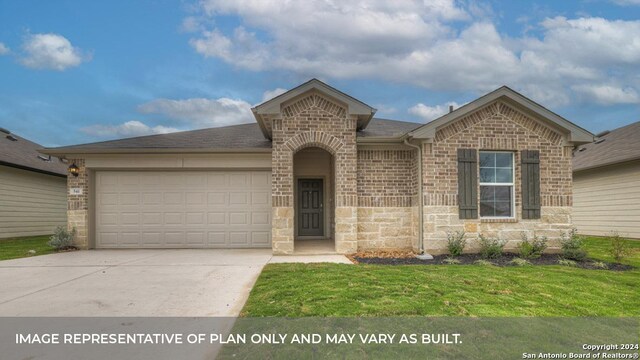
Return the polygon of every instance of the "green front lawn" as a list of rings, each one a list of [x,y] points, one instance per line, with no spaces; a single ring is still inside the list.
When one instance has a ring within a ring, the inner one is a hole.
[[[35,236],[5,239],[0,239],[0,260],[5,260],[25,257],[41,255],[47,254],[55,252],[55,250],[47,245],[50,235],[42,235],[40,236]],[[29,250],[34,250],[37,252],[33,255],[29,254]]]
[[[397,266],[321,264],[269,264],[263,270],[242,312],[242,316],[283,316],[290,317],[313,316],[633,316],[640,317],[640,241],[632,241],[634,253],[625,263],[638,267],[630,271],[620,272],[604,270],[589,270],[558,266],[503,267],[473,265],[422,266],[418,265]],[[611,256],[606,253],[607,243],[598,238],[589,238],[586,243],[591,258],[612,262]]]

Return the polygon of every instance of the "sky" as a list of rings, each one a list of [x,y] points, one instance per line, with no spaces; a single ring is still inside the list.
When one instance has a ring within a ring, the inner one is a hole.
[[[0,0],[0,126],[45,146],[57,146],[160,133],[254,122],[251,107],[315,77],[378,109],[376,117],[424,123],[444,114],[450,105],[458,107],[505,84],[593,133],[640,121],[640,0],[529,1],[383,0],[358,1],[340,0],[199,0],[81,1]]]

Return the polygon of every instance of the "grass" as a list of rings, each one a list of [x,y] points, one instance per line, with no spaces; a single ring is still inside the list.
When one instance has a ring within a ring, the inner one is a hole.
[[[242,312],[245,317],[279,316],[295,317],[322,316],[504,316],[512,317],[527,316],[640,316],[640,241],[632,241],[633,253],[624,263],[635,266],[633,270],[623,272],[574,268],[563,266],[498,267],[477,265],[459,266],[411,266],[316,264],[269,264],[263,270]],[[600,238],[590,237],[585,243],[590,258],[611,263],[613,259],[607,251],[609,243]]]
[[[35,236],[5,239],[0,239],[0,260],[6,260],[27,257],[53,253],[56,251],[47,245],[50,235],[42,235],[40,236]],[[37,252],[33,255],[29,254],[29,250],[34,250]]]

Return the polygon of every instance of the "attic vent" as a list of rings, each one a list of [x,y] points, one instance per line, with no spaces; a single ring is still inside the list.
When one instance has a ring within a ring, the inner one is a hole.
[[[595,139],[594,144],[599,144],[605,141],[607,139],[603,138],[600,138],[596,140]]]
[[[18,141],[18,139],[11,135],[7,135],[6,138],[12,141]]]
[[[4,128],[0,127],[0,132],[7,134],[11,134],[12,133],[8,130]]]
[[[40,160],[50,162],[51,160],[51,156],[47,156],[41,155],[40,154],[36,156],[40,159]]]
[[[607,130],[603,131],[595,135],[596,138],[599,138],[606,135],[610,133],[610,130]]]

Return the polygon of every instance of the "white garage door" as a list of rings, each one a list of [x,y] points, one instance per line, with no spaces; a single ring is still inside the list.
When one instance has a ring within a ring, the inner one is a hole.
[[[267,171],[190,171],[186,172],[154,171],[102,171],[96,173],[96,248],[224,248],[271,247],[271,173]]]

